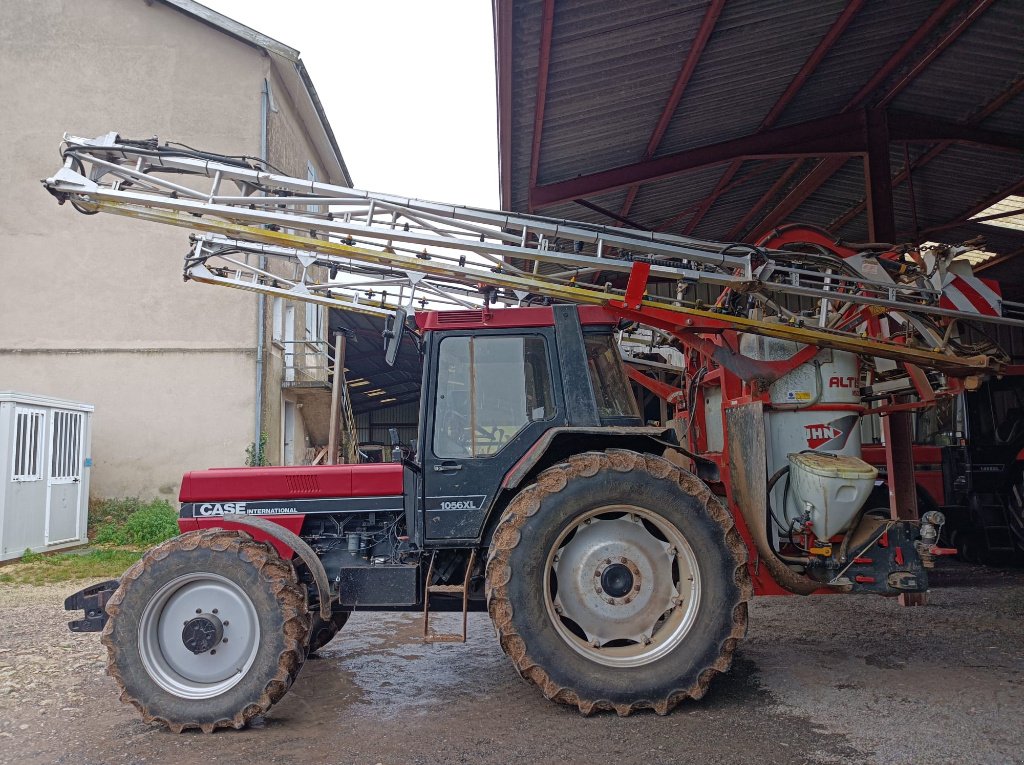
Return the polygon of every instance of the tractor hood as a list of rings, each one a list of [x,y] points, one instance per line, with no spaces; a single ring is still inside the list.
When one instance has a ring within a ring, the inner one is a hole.
[[[179,497],[182,505],[200,503],[233,504],[231,508],[221,507],[217,514],[262,514],[255,508],[237,508],[233,505],[263,500],[285,500],[401,496],[403,491],[402,478],[404,472],[400,463],[375,464],[230,468],[220,468],[189,472],[183,476]]]

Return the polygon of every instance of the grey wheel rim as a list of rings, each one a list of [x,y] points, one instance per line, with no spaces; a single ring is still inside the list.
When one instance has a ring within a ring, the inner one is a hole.
[[[257,611],[250,598],[238,584],[218,574],[195,572],[175,579],[165,584],[148,603],[140,620],[138,635],[140,657],[148,675],[164,690],[178,697],[195,700],[211,698],[226,692],[242,679],[253,664],[259,647],[260,631]]]
[[[578,516],[560,535],[547,557],[545,597],[547,612],[559,636],[576,652],[597,663],[614,667],[639,667],[662,659],[680,644],[693,626],[700,605],[701,583],[695,554],[683,534],[663,517],[644,508],[628,505],[609,505]]]

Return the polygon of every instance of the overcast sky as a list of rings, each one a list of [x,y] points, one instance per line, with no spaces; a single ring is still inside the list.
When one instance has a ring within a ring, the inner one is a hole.
[[[499,207],[495,87],[491,4],[485,0],[338,0],[330,3],[325,0],[202,0],[204,5],[300,51],[357,187],[433,200],[493,208]]]

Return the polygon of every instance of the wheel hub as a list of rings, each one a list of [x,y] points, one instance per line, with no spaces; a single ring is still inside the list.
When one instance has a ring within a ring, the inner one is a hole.
[[[605,593],[613,599],[626,598],[634,591],[634,582],[639,572],[635,564],[623,558],[619,562],[611,563],[595,571],[595,578],[599,577],[601,587]],[[638,592],[641,587],[638,581],[636,587]]]
[[[187,649],[196,655],[205,653],[218,645],[223,638],[224,629],[221,620],[213,614],[204,614],[194,618],[185,623],[182,633],[182,642]]]
[[[649,644],[661,617],[673,608],[679,595],[673,580],[674,547],[651,533],[636,514],[625,514],[613,519],[589,518],[581,523],[572,537],[557,553],[552,567],[557,578],[557,593],[554,599],[555,613],[570,620],[585,634],[587,642],[596,648],[615,640]]]

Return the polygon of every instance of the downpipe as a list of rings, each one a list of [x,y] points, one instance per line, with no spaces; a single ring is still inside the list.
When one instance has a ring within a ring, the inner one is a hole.
[[[264,372],[266,296],[262,293],[257,294],[257,343],[256,354],[255,399],[254,446],[257,452],[262,439],[263,425],[262,413],[263,405]],[[264,78],[261,100],[260,135],[259,157],[264,162],[268,162],[268,126],[269,114],[272,109],[269,79]],[[267,255],[259,255],[259,268],[265,271],[267,266]]]

